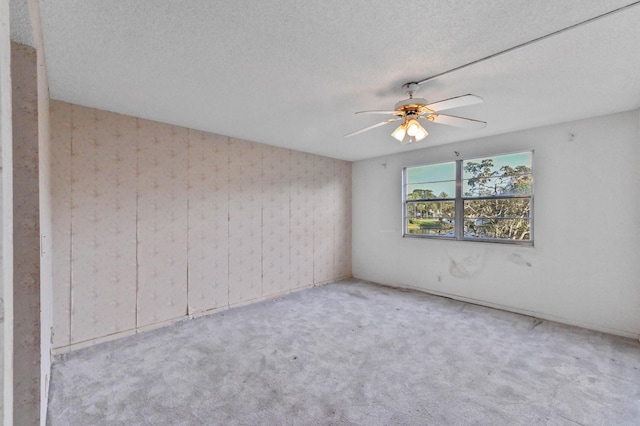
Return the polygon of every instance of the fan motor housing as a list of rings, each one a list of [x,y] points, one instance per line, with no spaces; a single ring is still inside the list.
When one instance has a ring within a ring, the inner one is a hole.
[[[404,100],[397,103],[394,108],[396,111],[400,111],[406,114],[414,113],[415,114],[431,113],[435,112],[431,110],[426,107],[427,103],[428,104],[426,99],[422,98],[411,98]]]

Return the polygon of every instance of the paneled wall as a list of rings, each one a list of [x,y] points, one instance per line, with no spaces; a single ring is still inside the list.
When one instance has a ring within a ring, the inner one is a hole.
[[[227,306],[229,298],[229,259],[228,255],[229,235],[229,141],[226,137],[193,131],[189,131],[189,160],[188,251],[189,267],[188,312],[206,311],[212,307]]]
[[[136,254],[136,150],[135,138],[136,122],[133,118],[101,114],[95,110],[74,107],[71,111],[73,118],[72,124],[71,181],[71,285],[70,302],[72,307],[70,328],[72,344],[78,342],[132,328],[136,323],[136,309],[129,301],[135,300]],[[54,139],[53,146],[55,152],[58,141]],[[56,241],[53,250],[57,250]]]
[[[277,296],[294,290],[351,276],[351,163],[78,106],[57,101],[51,101],[54,286],[54,347],[58,352],[150,328],[184,317]]]

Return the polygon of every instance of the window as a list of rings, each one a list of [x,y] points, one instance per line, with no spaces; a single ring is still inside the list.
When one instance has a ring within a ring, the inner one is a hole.
[[[513,154],[404,168],[403,185],[404,236],[447,238],[462,240],[489,241],[528,244],[532,244],[532,212],[533,200],[532,151]]]

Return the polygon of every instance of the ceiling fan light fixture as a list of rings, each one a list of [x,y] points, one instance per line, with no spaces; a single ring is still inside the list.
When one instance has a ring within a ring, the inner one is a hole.
[[[406,133],[409,136],[415,141],[419,141],[425,138],[429,134],[420,124],[415,118],[410,118],[406,123],[407,128]]]
[[[391,136],[393,137],[400,142],[404,140],[406,133],[406,123],[403,123],[396,129],[392,132]]]
[[[410,136],[415,136],[418,132],[420,127],[421,127],[417,120],[413,118],[409,118],[406,123],[407,130],[407,134]]]
[[[418,131],[414,137],[416,141],[420,141],[427,137],[428,135],[428,131],[421,126],[420,127]]]

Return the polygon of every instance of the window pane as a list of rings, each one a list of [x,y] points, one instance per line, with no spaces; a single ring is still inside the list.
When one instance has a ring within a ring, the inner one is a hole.
[[[530,241],[530,219],[531,201],[528,197],[518,199],[470,200],[464,201],[464,237],[479,237]]]
[[[405,168],[403,193],[404,211],[404,230],[406,235],[443,236],[459,240],[467,239],[500,241],[505,243],[519,241],[533,244],[533,238],[531,234],[532,226],[533,183],[532,162],[533,151],[513,154],[492,156],[468,160],[459,160],[454,162]],[[460,227],[453,226],[456,222]]]
[[[499,171],[504,167],[508,167],[515,169],[521,166],[526,168],[530,173],[531,167],[532,155],[530,151],[521,153],[497,156],[467,160],[463,161],[463,179],[467,179],[475,176],[474,168],[467,167],[472,163],[491,169],[488,171]]]
[[[430,182],[449,181],[455,181],[455,162],[447,163],[415,167],[407,168],[407,184]]]
[[[455,205],[455,201],[440,201],[436,202],[407,202],[406,226],[407,234],[454,236],[454,227]]]
[[[481,177],[468,179],[463,181],[463,193],[464,197],[482,197],[491,196],[514,195],[530,195],[532,188],[532,181],[531,174],[514,174],[510,175],[493,177]]]
[[[505,195],[514,194],[531,194],[532,183],[531,166],[531,152],[491,157],[463,161],[463,193],[465,197]]]
[[[408,184],[406,188],[407,200],[416,199],[450,198],[455,198],[455,181],[451,181],[447,182],[425,183]]]
[[[485,238],[509,240],[530,241],[530,219],[511,219],[495,218],[493,219],[478,219],[474,221],[465,220],[464,235],[465,238]]]

